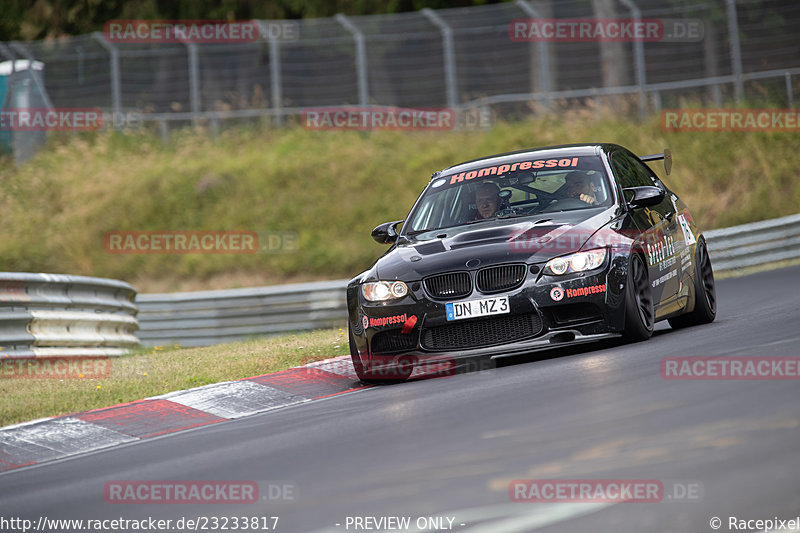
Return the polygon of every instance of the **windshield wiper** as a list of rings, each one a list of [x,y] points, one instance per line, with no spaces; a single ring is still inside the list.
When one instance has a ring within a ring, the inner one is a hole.
[[[498,215],[494,218],[501,219],[506,219],[524,217],[533,216],[532,214],[526,213],[516,213],[518,214]]]
[[[486,222],[494,219],[475,219],[477,220],[473,220],[465,222],[459,225],[469,225],[482,222]]]

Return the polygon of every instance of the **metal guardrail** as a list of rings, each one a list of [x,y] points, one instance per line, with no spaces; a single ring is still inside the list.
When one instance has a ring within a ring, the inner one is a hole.
[[[294,331],[300,331],[340,326],[344,324],[347,315],[345,298],[346,280],[339,280],[265,287],[167,294],[149,294],[139,295],[136,300],[139,310],[140,329],[138,336],[146,346],[161,345],[202,346]]]
[[[715,271],[732,270],[800,257],[800,214],[705,232],[710,257]]]
[[[0,272],[0,357],[10,358],[90,356],[112,356],[123,355],[141,343],[134,334],[138,327],[137,308],[134,302],[136,291],[130,284],[120,281],[100,278],[54,274]]]
[[[347,318],[345,291],[347,280],[330,281],[243,289],[164,294],[146,294],[138,296],[140,330],[138,336],[146,346],[160,345],[201,346],[289,332],[344,326]],[[800,214],[781,218],[704,232],[715,271],[727,271],[771,262],[800,257]]]

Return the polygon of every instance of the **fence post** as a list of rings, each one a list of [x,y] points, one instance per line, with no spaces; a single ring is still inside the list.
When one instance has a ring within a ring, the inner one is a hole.
[[[280,54],[280,41],[267,33],[268,36],[271,91],[272,106],[276,113],[275,118],[276,123],[279,127],[283,124],[282,105],[282,88],[281,77]],[[262,24],[263,20],[258,23]]]
[[[738,25],[738,21],[735,0],[726,0],[726,13],[727,17],[729,34],[732,69],[734,80],[735,98],[737,102],[742,100],[744,95],[742,65]]]
[[[84,81],[84,51],[82,46],[77,46],[76,49],[78,57],[78,69],[77,84],[82,85]]]
[[[356,64],[358,84],[358,90],[359,106],[366,107],[369,103],[367,79],[367,62],[365,46],[365,40],[362,32],[344,15],[340,13],[335,15],[335,19],[348,31],[353,35],[356,47]]]
[[[199,64],[197,43],[184,42],[187,49],[189,64],[190,103],[190,107],[192,115],[192,124],[197,126],[199,118],[197,116],[200,110],[199,79]]]
[[[442,33],[444,64],[444,70],[447,98],[447,104],[450,109],[455,110],[459,105],[454,46],[452,29],[439,15],[429,8],[424,8],[420,11],[429,21],[440,29]]]
[[[660,113],[662,110],[662,104],[661,95],[660,91],[653,91],[651,94],[652,99],[652,103],[653,109]]]
[[[115,118],[121,116],[121,100],[120,77],[119,54],[117,47],[107,41],[102,33],[98,32],[93,32],[92,36],[98,41],[100,45],[108,51],[110,56],[111,81],[111,88],[112,106]],[[121,128],[123,124],[119,123],[116,128]]]
[[[639,114],[641,120],[645,120],[647,116],[647,105],[645,89],[646,83],[645,58],[644,55],[644,45],[641,39],[636,39],[634,43],[635,64],[636,74],[636,80],[639,90]],[[637,5],[631,0],[620,0],[620,2],[630,10],[632,18],[636,26],[640,26],[641,16],[641,12]]]
[[[719,33],[715,25],[707,15],[703,20],[704,32],[703,45],[704,67],[704,77],[716,77],[720,76],[719,67],[719,61],[717,47],[719,40]],[[718,108],[722,106],[722,91],[719,83],[716,83],[707,88],[707,93],[713,99],[714,106]]]
[[[550,96],[551,87],[549,57],[548,43],[543,40],[535,43],[538,53],[539,74],[541,79],[540,84],[540,89],[544,94],[545,104],[548,109],[552,109],[552,100]],[[526,0],[516,0],[516,4],[524,11],[526,15],[532,18],[542,18],[539,12]],[[531,91],[533,94],[535,88],[532,85]]]

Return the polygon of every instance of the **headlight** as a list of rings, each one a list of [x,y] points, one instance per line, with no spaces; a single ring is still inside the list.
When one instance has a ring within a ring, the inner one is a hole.
[[[401,298],[407,295],[408,291],[407,285],[401,281],[380,281],[376,282],[369,282],[362,285],[362,294],[367,301],[374,302],[378,302]]]
[[[559,276],[568,273],[581,272],[595,269],[603,265],[607,254],[607,249],[603,248],[581,252],[561,257],[554,258],[547,263],[544,270],[546,274]]]

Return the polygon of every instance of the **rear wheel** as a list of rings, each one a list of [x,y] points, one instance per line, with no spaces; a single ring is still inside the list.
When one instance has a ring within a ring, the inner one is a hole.
[[[625,329],[623,333],[624,338],[632,343],[649,339],[652,335],[654,324],[654,309],[647,267],[641,255],[635,253],[631,258],[626,289],[625,310]]]
[[[712,266],[705,242],[702,238],[697,244],[694,271],[695,275],[693,284],[695,301],[694,308],[691,312],[669,319],[670,326],[675,329],[713,322],[716,316],[716,303],[715,284]]]

